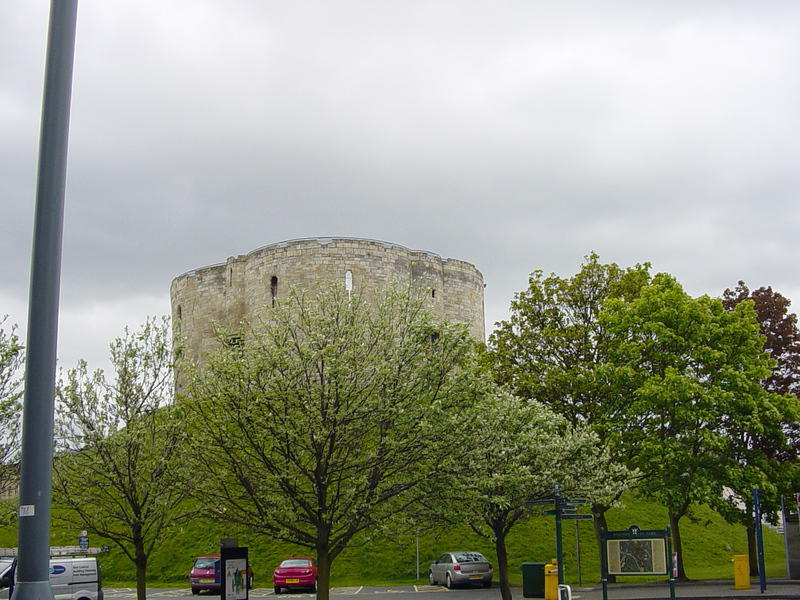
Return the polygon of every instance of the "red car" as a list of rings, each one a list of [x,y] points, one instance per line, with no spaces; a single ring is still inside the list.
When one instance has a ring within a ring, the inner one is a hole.
[[[280,594],[283,587],[284,588],[290,589],[295,588],[307,588],[316,593],[317,589],[317,570],[311,557],[291,557],[282,561],[273,574],[274,590],[275,594]]]
[[[216,594],[220,593],[220,576],[219,572],[220,562],[220,554],[202,556],[197,558],[190,572],[189,576],[192,594],[198,595],[201,591],[207,590]],[[247,588],[252,590],[253,582],[253,573],[251,567],[248,562],[247,573]]]
[[[220,587],[219,569],[220,559],[219,555],[208,555],[197,558],[190,572],[189,576],[192,594],[198,594],[204,590],[219,593]]]

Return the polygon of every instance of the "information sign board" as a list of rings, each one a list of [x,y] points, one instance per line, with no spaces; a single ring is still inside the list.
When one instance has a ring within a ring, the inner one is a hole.
[[[666,575],[670,573],[670,559],[671,548],[667,548],[667,530],[644,530],[632,525],[628,530],[604,532],[604,537],[607,575]]]
[[[666,549],[665,540],[661,538],[637,539],[633,540],[627,539],[607,540],[608,573],[614,575],[650,575],[667,574],[666,566]]]
[[[220,551],[220,564],[222,579],[220,589],[221,600],[248,600],[248,585],[247,587],[248,576],[247,572],[248,566],[248,548],[244,547],[222,547]]]

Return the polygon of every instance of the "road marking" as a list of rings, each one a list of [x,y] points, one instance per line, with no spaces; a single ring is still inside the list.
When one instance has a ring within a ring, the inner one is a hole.
[[[363,592],[369,595],[376,595],[410,593],[433,593],[440,592],[445,593],[455,591],[439,585],[411,584],[406,586],[395,586],[379,588],[372,586],[354,586],[332,587],[329,592],[333,596],[348,596],[357,595]],[[192,600],[219,600],[219,596],[215,594],[205,594],[198,596],[192,596],[189,588],[177,588],[165,589],[148,589],[148,596],[155,600],[171,600],[175,599]],[[107,600],[136,600],[136,588],[104,588],[104,594]],[[257,588],[249,591],[250,600],[265,600],[269,598],[277,599],[272,588]],[[280,594],[287,596],[286,600],[307,600],[315,598],[315,594],[311,592],[295,592],[291,594]],[[574,595],[572,600],[581,600],[581,595]],[[6,600],[5,595],[0,595],[0,600]]]

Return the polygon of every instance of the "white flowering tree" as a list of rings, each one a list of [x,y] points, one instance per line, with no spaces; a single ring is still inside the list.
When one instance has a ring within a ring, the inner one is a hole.
[[[24,359],[24,350],[16,334],[16,326],[5,327],[7,317],[0,318],[0,494],[17,486],[18,473],[18,460],[21,407],[20,401],[22,390],[20,375],[21,369]],[[5,522],[10,515],[0,507],[0,521]]]
[[[594,502],[610,503],[629,483],[630,475],[624,467],[613,463],[607,452],[599,446],[597,435],[588,428],[572,427],[564,418],[538,402],[522,400],[503,390],[483,400],[471,422],[482,424],[482,431],[471,434],[480,437],[481,443],[452,468],[445,471],[451,475],[438,490],[444,496],[430,506],[441,519],[462,519],[476,534],[494,541],[502,600],[512,599],[508,576],[507,536],[516,525],[534,513],[525,503],[552,497],[557,482],[565,495],[585,497]]]
[[[84,360],[70,371],[59,387],[57,428],[59,452],[54,463],[53,501],[63,509],[56,514],[79,528],[111,540],[135,565],[138,600],[146,599],[146,575],[149,556],[166,531],[192,513],[184,501],[191,489],[183,475],[185,437],[178,407],[173,406],[173,361],[169,321],[150,319],[137,331],[127,331],[110,345],[114,377],[109,381],[102,371],[89,372]]]
[[[251,325],[217,355],[210,358],[187,389],[190,397],[185,401],[197,451],[192,454],[205,476],[199,483],[206,505],[216,507],[220,518],[246,526],[253,531],[305,547],[317,555],[319,599],[329,599],[331,564],[356,536],[371,536],[420,500],[421,487],[443,457],[462,447],[455,424],[461,410],[468,408],[483,391],[471,351],[474,344],[463,327],[437,324],[416,299],[394,292],[375,298],[350,297],[343,288],[331,287],[311,296],[296,295],[270,311],[261,323]]]

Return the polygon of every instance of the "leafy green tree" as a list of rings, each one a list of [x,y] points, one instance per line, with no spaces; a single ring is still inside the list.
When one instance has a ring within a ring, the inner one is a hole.
[[[488,357],[497,382],[508,386],[517,396],[542,402],[555,412],[564,416],[573,427],[589,426],[597,433],[599,453],[611,452],[617,461],[625,462],[627,457],[620,454],[618,444],[608,445],[609,433],[625,426],[628,398],[616,385],[607,372],[609,334],[599,317],[607,300],[612,299],[628,302],[636,298],[640,290],[650,279],[648,262],[623,269],[615,263],[603,264],[597,254],[591,253],[586,257],[578,273],[568,278],[536,271],[530,275],[528,289],[517,293],[512,301],[509,320],[500,322],[490,337]],[[596,538],[599,544],[601,527],[607,529],[605,514],[615,499],[606,497],[592,505]]]
[[[798,471],[796,467],[800,445],[797,404],[800,400],[800,332],[797,328],[797,316],[788,312],[790,301],[770,287],[762,287],[751,292],[742,280],[734,290],[726,289],[723,295],[723,303],[729,311],[744,301],[752,302],[758,320],[760,333],[765,337],[765,348],[776,362],[771,374],[761,383],[766,391],[784,398],[774,397],[776,412],[760,415],[758,423],[731,421],[726,424],[732,447],[730,452],[735,455],[740,469],[733,470],[728,486],[731,491],[717,509],[730,521],[746,525],[751,575],[758,573],[751,489],[759,487],[762,513],[775,519],[781,505],[781,495],[788,495],[798,488]]]
[[[356,536],[378,535],[382,526],[421,499],[421,485],[433,472],[438,461],[455,451],[469,448],[458,432],[458,414],[477,400],[487,382],[481,380],[470,350],[474,344],[463,327],[438,324],[422,309],[420,301],[393,292],[368,300],[333,286],[311,296],[295,295],[266,313],[263,322],[247,325],[238,345],[228,345],[209,360],[188,387],[187,407],[198,466],[205,474],[199,491],[222,519],[247,526],[252,531],[305,547],[316,553],[318,568],[318,598],[328,600],[332,563]]]
[[[135,565],[138,600],[146,599],[146,577],[148,558],[165,532],[190,514],[185,501],[191,488],[183,475],[185,436],[179,411],[173,404],[173,361],[169,320],[151,318],[136,332],[127,331],[109,346],[115,379],[109,382],[101,369],[90,373],[84,360],[69,371],[59,387],[57,428],[59,451],[54,462],[54,504],[64,509],[58,513],[66,522],[113,541]]]
[[[0,492],[12,489],[18,484],[18,460],[21,406],[20,402],[21,390],[20,372],[24,359],[24,350],[16,334],[16,326],[12,325],[7,331],[4,326],[8,317],[4,316],[0,321]],[[6,522],[11,515],[4,512],[0,506],[0,522]]]
[[[507,536],[516,525],[532,515],[532,510],[524,503],[552,497],[556,483],[565,495],[586,497],[596,502],[608,502],[627,486],[628,471],[623,466],[613,463],[607,451],[598,451],[598,436],[587,427],[573,427],[564,418],[538,402],[521,400],[506,392],[500,391],[473,407],[474,415],[468,422],[479,424],[492,423],[491,427],[468,433],[481,441],[469,454],[467,460],[457,455],[451,468],[441,468],[446,478],[434,483],[440,485],[439,494],[431,493],[438,501],[428,503],[430,509],[441,519],[467,524],[476,534],[493,541],[496,551],[502,600],[512,600],[508,574]]]
[[[788,312],[791,301],[770,287],[762,287],[751,292],[743,281],[739,281],[735,290],[726,289],[723,295],[723,303],[729,311],[745,300],[752,300],[759,325],[759,331],[765,338],[765,348],[776,363],[771,373],[762,383],[765,390],[774,394],[790,394],[800,399],[800,331],[797,326],[797,315]],[[777,456],[783,460],[796,461],[800,447],[800,425],[797,421],[786,418],[787,433],[793,449]]]
[[[725,423],[746,423],[750,429],[761,425],[760,415],[767,415],[775,410],[772,399],[761,386],[761,381],[769,375],[772,361],[764,349],[751,303],[743,303],[728,312],[720,300],[707,297],[691,298],[671,275],[657,274],[651,284],[640,289],[639,297],[629,302],[613,299],[607,302],[601,320],[611,339],[609,358],[616,365],[614,376],[618,388],[629,390],[626,417],[632,426],[617,434],[616,443],[636,450],[629,453],[629,465],[639,469],[643,475],[641,486],[646,494],[660,500],[667,509],[672,530],[680,578],[685,578],[680,530],[680,522],[694,503],[716,504],[736,462],[730,454],[730,441]]]

